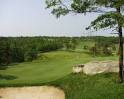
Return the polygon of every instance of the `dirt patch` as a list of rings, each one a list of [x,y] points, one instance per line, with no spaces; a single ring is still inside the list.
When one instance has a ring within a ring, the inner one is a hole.
[[[37,87],[25,87],[11,88],[0,88],[0,99],[65,99],[65,96],[63,91],[59,89],[54,87],[43,86],[39,87],[41,86]]]

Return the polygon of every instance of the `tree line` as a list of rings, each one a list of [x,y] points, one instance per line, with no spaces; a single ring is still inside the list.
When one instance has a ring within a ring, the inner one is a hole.
[[[94,41],[96,42],[96,45],[91,47],[85,46],[84,45],[84,49],[88,49],[93,56],[94,52],[96,54],[101,54],[97,51],[104,46],[99,46],[102,45],[106,46],[102,49],[104,49],[104,54],[110,54],[109,50],[108,52],[108,47],[114,44],[117,44],[118,42],[118,38],[116,37],[82,37],[0,37],[0,65],[7,65],[11,63],[15,63],[27,61],[32,61],[36,59],[40,53],[49,52],[49,51],[64,50],[75,50],[76,48],[80,43],[80,42],[91,41],[91,42]]]
[[[66,38],[62,37],[64,38],[50,37],[1,37],[0,40],[0,65],[7,65],[11,63],[18,62],[31,61],[37,58],[39,53],[50,52],[48,51],[53,51],[61,49],[74,49],[76,44],[75,43],[75,39],[71,38]]]

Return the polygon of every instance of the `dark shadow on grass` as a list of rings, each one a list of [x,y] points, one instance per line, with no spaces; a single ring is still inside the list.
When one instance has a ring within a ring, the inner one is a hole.
[[[8,67],[9,66],[0,66],[0,70],[6,70]]]
[[[17,79],[17,77],[10,75],[1,75],[0,73],[0,80],[12,80]]]
[[[20,64],[18,63],[12,63],[7,66],[14,66]]]
[[[18,63],[14,63],[6,65],[4,64],[0,65],[0,70],[5,70],[9,67],[11,66],[18,65]]]

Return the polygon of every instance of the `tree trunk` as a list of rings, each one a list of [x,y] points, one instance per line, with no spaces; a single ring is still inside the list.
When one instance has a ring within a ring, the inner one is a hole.
[[[119,75],[121,83],[123,83],[124,81],[124,72],[123,59],[123,35],[122,30],[123,32],[122,27],[122,26],[119,21],[121,19],[118,19],[118,26],[119,40]],[[121,14],[120,8],[117,8],[117,12]]]
[[[123,82],[124,82],[124,74],[123,61],[123,39],[122,28],[123,27],[119,26],[119,71],[120,81]]]

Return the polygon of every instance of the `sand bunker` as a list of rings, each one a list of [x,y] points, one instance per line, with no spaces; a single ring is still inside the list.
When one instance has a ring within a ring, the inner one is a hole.
[[[41,86],[37,87],[24,87],[18,88],[20,87],[16,88],[0,88],[0,99],[65,99],[65,96],[63,91],[59,89],[53,87],[43,86],[39,87]]]

